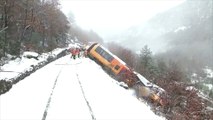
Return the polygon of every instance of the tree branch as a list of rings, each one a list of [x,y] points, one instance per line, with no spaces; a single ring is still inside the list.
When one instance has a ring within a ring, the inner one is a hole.
[[[1,30],[0,29],[0,33],[6,30],[7,28],[8,30],[8,26],[6,27]]]

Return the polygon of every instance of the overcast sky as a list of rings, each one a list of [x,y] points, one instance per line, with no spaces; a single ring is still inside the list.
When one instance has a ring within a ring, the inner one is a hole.
[[[158,13],[162,12],[171,8],[181,3],[186,0],[60,0],[61,2],[62,11],[66,14],[68,14],[71,10],[73,14],[74,12],[75,19],[78,25],[87,30],[91,29],[98,33],[102,38],[108,34],[126,29],[134,25],[141,24],[149,19]]]

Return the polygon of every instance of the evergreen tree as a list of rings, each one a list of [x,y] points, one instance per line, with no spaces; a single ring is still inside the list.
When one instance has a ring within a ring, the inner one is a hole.
[[[212,88],[209,93],[209,97],[213,99],[213,88]]]
[[[152,53],[150,49],[147,45],[145,45],[140,52],[139,57],[140,65],[141,67],[139,69],[140,73],[148,79],[154,82],[155,79],[157,74],[157,68],[154,63],[152,56]]]
[[[150,49],[150,47],[149,49],[147,45],[145,45],[140,52],[140,56],[141,64],[143,65],[144,69],[148,68],[148,67],[152,62],[152,53]]]

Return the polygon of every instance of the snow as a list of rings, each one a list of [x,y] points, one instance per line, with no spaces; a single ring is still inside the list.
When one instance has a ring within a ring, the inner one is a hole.
[[[38,53],[34,52],[26,51],[28,52],[24,52],[23,55],[25,57],[29,56],[38,57],[40,55]]]
[[[176,33],[180,31],[183,31],[187,29],[187,27],[186,26],[183,26],[179,27],[173,31]]]
[[[49,52],[53,55],[57,55],[62,52],[65,48],[57,48],[55,49],[51,52]]]
[[[197,89],[193,86],[190,86],[186,87],[186,90],[190,90]]]
[[[1,67],[1,71],[5,71],[4,72],[0,72],[0,79],[5,79],[7,80],[13,78],[17,76],[21,73],[29,69],[31,69],[31,65],[34,65],[38,63],[40,61],[38,61],[34,59],[30,59],[23,57],[22,58],[18,58],[9,62],[9,63],[4,65],[4,66]]]
[[[64,50],[66,48],[58,48],[54,50],[53,51],[48,53],[44,53],[40,55],[38,53],[32,52],[24,52],[24,53],[21,58],[17,58],[14,60],[9,61],[8,63],[2,66],[1,65],[0,72],[0,80],[9,80],[9,79],[17,77],[19,74],[24,73],[24,72],[29,70],[32,69],[31,65],[36,65],[42,62],[47,61],[45,60],[49,57],[47,56],[52,56],[54,57]],[[37,60],[33,58],[29,58],[25,57],[27,56],[29,55],[33,56],[38,57],[38,60]]]
[[[69,44],[69,48],[80,48],[81,44],[77,43],[73,44]]]
[[[7,93],[0,96],[0,120],[35,120],[44,118],[44,111],[47,110],[46,120],[67,119],[71,120],[84,119],[90,119],[94,118],[96,119],[131,120],[139,119],[154,120],[160,120],[165,118],[156,115],[149,109],[151,108],[135,98],[133,91],[125,89],[116,84],[112,78],[107,74],[94,62],[87,58],[82,58],[74,60],[68,55],[53,62],[38,70],[18,83],[14,85],[12,89]],[[26,65],[20,66],[18,65],[24,64],[25,60],[18,60],[13,62],[9,64],[11,64],[19,66],[14,70],[20,69],[19,67],[29,67]],[[25,64],[35,64],[39,61],[29,61]],[[10,67],[9,65],[3,69]],[[49,100],[50,104],[47,104]]]
[[[207,78],[213,78],[213,70],[208,67],[207,66],[204,70],[204,72],[207,74]]]
[[[195,73],[194,73],[190,76],[195,77],[199,76]]]
[[[203,84],[209,88],[209,90],[213,89],[213,85],[211,84]]]

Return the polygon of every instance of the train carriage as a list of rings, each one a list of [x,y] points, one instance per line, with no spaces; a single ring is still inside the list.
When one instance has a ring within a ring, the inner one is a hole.
[[[124,62],[116,56],[114,55],[109,51],[99,44],[97,43],[95,43],[88,48],[87,52],[89,57],[98,63],[103,67],[109,72],[119,79],[120,80],[124,82],[130,87],[134,85],[139,80],[137,80],[133,77],[136,77],[133,73],[129,67],[128,68],[125,62]]]
[[[127,84],[129,88],[131,88],[135,89],[138,94],[141,94],[138,96],[146,96],[151,99],[151,100],[156,101],[162,105],[164,104],[161,101],[161,100],[158,95],[154,93],[148,85],[146,85],[142,79],[141,81],[141,76],[137,73],[135,71],[131,70],[131,68],[127,66],[125,62],[124,62],[116,56],[99,44],[97,43],[93,43],[87,50],[87,56],[96,62],[103,67],[106,71],[112,75],[117,78],[118,81],[122,81]]]

